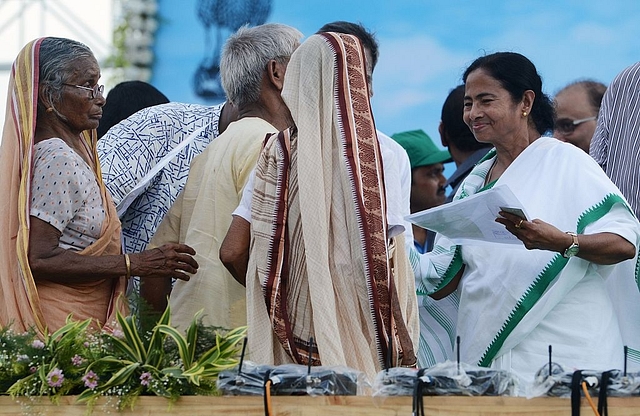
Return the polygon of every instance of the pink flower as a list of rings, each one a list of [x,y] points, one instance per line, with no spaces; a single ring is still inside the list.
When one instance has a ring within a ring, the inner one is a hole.
[[[90,389],[94,389],[98,384],[99,377],[93,371],[89,371],[86,375],[82,377],[82,381],[83,381],[85,386]]]
[[[29,370],[31,374],[32,373],[35,373],[37,371],[37,367],[33,366],[31,366]]]
[[[82,357],[76,354],[75,356],[71,358],[71,361],[74,366],[79,366],[83,364],[84,360]]]
[[[116,338],[123,339],[124,337],[124,333],[122,330],[118,329],[114,329],[112,333],[112,337],[113,336]]]
[[[141,385],[146,386],[147,386],[152,379],[153,379],[151,373],[149,372],[145,372],[140,375]]]
[[[61,369],[56,368],[49,372],[47,376],[47,381],[49,386],[52,387],[61,387],[62,384],[64,380],[64,375]]]
[[[46,346],[45,345],[41,340],[37,339],[33,341],[31,345],[34,348],[38,349],[42,349]]]

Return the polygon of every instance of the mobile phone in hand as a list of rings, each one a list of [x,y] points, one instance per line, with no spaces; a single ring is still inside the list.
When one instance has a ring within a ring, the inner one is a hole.
[[[503,211],[517,216],[522,219],[526,221],[528,221],[528,220],[523,210],[519,208],[507,207],[499,207],[501,211]]]

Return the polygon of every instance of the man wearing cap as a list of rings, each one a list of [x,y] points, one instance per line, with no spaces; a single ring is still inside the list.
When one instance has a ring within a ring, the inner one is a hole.
[[[414,130],[395,134],[391,137],[405,149],[409,157],[412,175],[410,201],[410,209],[411,213],[417,212],[444,204],[446,198],[445,189],[446,179],[443,174],[444,168],[443,164],[453,161],[449,151],[439,149],[425,132],[421,130]],[[454,344],[457,316],[458,300],[457,293],[455,292],[442,299],[436,300],[428,296],[418,296],[420,327],[420,334],[418,354],[418,364],[420,368],[428,368],[439,362],[454,359]],[[416,250],[422,253],[432,251],[435,233],[413,225],[414,243]]]
[[[391,137],[405,149],[409,157],[412,177],[411,185],[410,206],[411,214],[444,204],[446,197],[445,189],[446,179],[443,174],[444,170],[443,164],[453,161],[449,151],[439,149],[425,132],[421,130],[413,130],[395,134]],[[435,234],[413,224],[414,244],[418,252],[424,253],[432,250]]]

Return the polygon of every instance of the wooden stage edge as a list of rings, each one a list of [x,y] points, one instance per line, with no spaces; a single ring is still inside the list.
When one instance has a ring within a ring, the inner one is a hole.
[[[280,397],[272,397],[272,415],[288,416],[303,415],[307,416],[334,415],[390,416],[395,415],[412,415],[411,397],[338,396],[328,397]],[[571,414],[570,400],[563,398],[535,398],[531,399],[511,397],[424,397],[425,414],[443,416],[489,415],[524,415],[567,416]],[[218,415],[232,416],[237,415],[261,416],[265,414],[262,397],[230,396],[220,397],[184,396],[172,405],[164,398],[146,396],[138,398],[134,410],[126,409],[120,414],[129,415],[187,415],[191,416]],[[89,413],[86,404],[76,404],[74,395],[62,397],[58,405],[51,403],[47,397],[31,400],[23,398],[14,399],[6,396],[0,396],[0,416],[46,415],[85,416]],[[640,415],[640,397],[608,398],[608,416],[621,416]],[[119,414],[115,408],[115,399],[106,397],[99,400],[91,414],[97,416]],[[595,414],[583,398],[581,410],[582,416]]]

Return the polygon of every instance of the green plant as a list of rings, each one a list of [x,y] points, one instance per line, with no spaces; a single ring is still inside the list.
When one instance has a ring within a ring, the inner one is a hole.
[[[0,329],[0,394],[7,393],[13,396],[48,396],[54,401],[65,394],[78,394],[78,401],[87,403],[90,409],[100,396],[118,396],[118,408],[133,407],[139,395],[158,395],[173,401],[184,395],[217,395],[216,380],[219,372],[237,365],[240,341],[246,336],[246,326],[227,331],[221,328],[204,326],[197,315],[184,334],[170,325],[170,311],[168,307],[151,330],[146,331],[140,330],[136,317],[117,315],[118,330],[98,332],[90,327],[91,321],[73,322],[69,317],[66,326],[40,340],[32,330],[18,335],[8,328]]]
[[[41,340],[36,337],[34,331],[30,331],[15,338],[12,343],[17,347],[15,353],[15,360],[12,366],[13,372],[6,380],[16,378],[15,382],[7,389],[7,393],[16,396],[49,396],[55,401],[62,395],[79,392],[82,388],[82,378],[88,360],[81,357],[89,355],[86,339],[87,330],[92,320],[80,321],[71,321],[69,317],[65,325],[53,333],[47,335]],[[20,345],[15,345],[18,338],[26,343]],[[5,331],[3,335],[7,338],[11,338],[9,331]]]
[[[215,382],[219,371],[237,365],[238,343],[245,335],[246,327],[235,329],[222,336],[216,327],[216,342],[201,354],[195,354],[198,336],[198,332],[208,332],[212,330],[203,326],[196,315],[187,331],[186,337],[176,329],[170,326],[170,311],[168,307],[154,328],[147,334],[140,334],[135,316],[116,316],[122,331],[107,335],[105,339],[112,354],[100,358],[87,367],[87,372],[92,371],[98,378],[108,380],[84,391],[78,396],[78,401],[92,403],[102,395],[117,395],[122,396],[120,408],[132,406],[139,395],[150,394],[165,397],[173,401],[182,395],[190,395],[194,394],[207,395],[216,394]],[[174,353],[177,346],[178,354]]]

